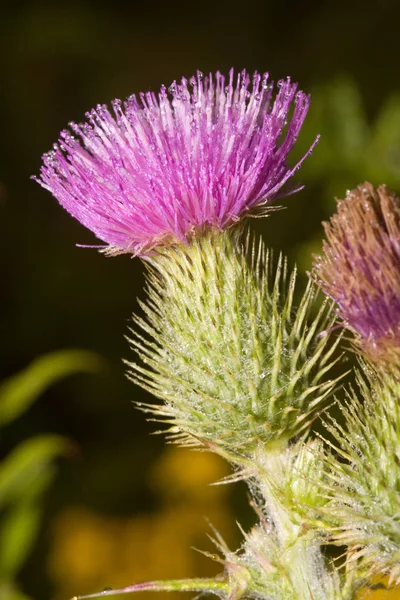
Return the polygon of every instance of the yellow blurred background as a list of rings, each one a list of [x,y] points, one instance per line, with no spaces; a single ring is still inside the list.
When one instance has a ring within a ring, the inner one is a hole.
[[[228,487],[224,485],[211,486],[210,483],[220,480],[230,472],[223,461],[214,455],[169,446],[156,463],[149,474],[149,483],[162,496],[162,503],[158,511],[150,515],[140,514],[127,518],[107,517],[81,507],[69,507],[58,515],[52,525],[51,543],[48,564],[49,573],[56,589],[54,600],[63,600],[79,593],[88,593],[102,590],[110,581],[116,589],[137,581],[205,576],[220,572],[222,568],[205,557],[193,548],[213,550],[213,546],[207,543],[206,533],[212,534],[211,523],[234,549],[240,540],[235,523],[235,518],[227,504]],[[145,595],[156,597],[157,593],[149,593]]]
[[[116,589],[140,581],[202,576],[206,577],[221,572],[222,568],[194,549],[205,549],[205,532],[213,533],[206,520],[220,533],[230,547],[235,548],[240,545],[240,536],[235,525],[235,516],[229,508],[227,493],[231,490],[225,485],[210,486],[210,482],[220,481],[230,473],[226,465],[217,455],[168,446],[150,473],[150,482],[157,490],[163,499],[163,504],[154,515],[138,515],[126,519],[107,517],[79,507],[69,507],[58,515],[52,525],[52,540],[48,561],[48,571],[55,588],[54,600],[64,600],[78,593],[83,594],[102,590],[110,581]],[[395,600],[400,598],[400,590],[364,589],[358,595],[359,600]],[[161,594],[149,592],[145,597],[154,600]],[[168,597],[179,598],[179,593],[171,593]],[[384,581],[371,582],[375,585]]]

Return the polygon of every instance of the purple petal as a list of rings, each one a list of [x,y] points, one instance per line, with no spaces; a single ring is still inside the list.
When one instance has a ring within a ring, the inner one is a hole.
[[[232,68],[227,79],[219,73],[203,78],[201,72],[191,79],[172,84],[168,92],[163,86],[157,96],[151,92],[129,97],[123,104],[119,99],[112,102],[112,111],[102,104],[86,114],[87,122],[80,124],[70,123],[70,130],[61,132],[59,141],[51,152],[45,154],[38,182],[52,193],[66,210],[116,251],[144,254],[156,245],[172,240],[186,242],[193,230],[207,226],[221,229],[238,220],[242,214],[260,205],[268,205],[301,164],[305,157],[292,169],[287,164],[287,156],[294,146],[309,107],[310,99],[287,79],[279,82],[277,96],[272,100],[273,84],[269,83],[267,74],[254,73],[251,84],[249,75],[244,71],[236,76]]]

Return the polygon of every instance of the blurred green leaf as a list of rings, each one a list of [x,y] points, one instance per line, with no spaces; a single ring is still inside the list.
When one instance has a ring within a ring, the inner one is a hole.
[[[42,512],[39,502],[19,502],[6,516],[2,523],[2,534],[0,540],[0,576],[11,578],[15,576],[25,560],[30,551],[37,534],[40,522]]]
[[[310,161],[306,161],[302,171],[302,177],[315,179],[317,177],[334,177],[338,172],[359,169],[370,134],[365,114],[361,96],[354,82],[346,77],[340,77],[325,85],[315,88],[312,94],[312,104],[310,112],[305,124],[305,132],[317,132],[321,134],[321,138]],[[310,135],[306,134],[303,139],[309,139]],[[300,148],[300,152],[305,151],[306,148]]]
[[[71,449],[71,442],[62,436],[52,435],[43,435],[26,440],[16,448],[5,458],[0,466],[0,509],[4,507],[8,503],[17,501],[21,497],[35,495],[38,491],[42,482],[41,478],[49,469],[54,458],[67,452]]]
[[[370,150],[368,154],[368,170],[373,175],[369,177],[379,183],[385,183],[390,187],[397,188],[400,184],[400,94],[393,94],[384,105],[379,115],[374,127]]]
[[[16,587],[14,582],[4,581],[0,581],[0,600],[29,600],[31,599],[20,590]]]
[[[8,423],[20,416],[48,387],[63,378],[75,373],[82,372],[90,373],[99,372],[104,365],[103,359],[96,354],[88,351],[78,350],[64,350],[45,355],[37,359],[24,370],[5,381],[0,386],[0,426]]]
[[[364,112],[361,96],[353,81],[347,78],[340,78],[327,85],[323,92],[323,96],[319,103],[324,125],[324,134],[321,140],[322,145],[326,145],[326,155],[338,163],[355,166],[359,164],[365,144],[368,140],[369,132]]]

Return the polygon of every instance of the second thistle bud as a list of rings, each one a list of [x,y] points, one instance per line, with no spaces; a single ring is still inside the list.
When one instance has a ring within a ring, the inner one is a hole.
[[[395,368],[400,358],[400,199],[384,185],[376,189],[368,182],[347,193],[345,200],[338,201],[337,213],[324,225],[326,237],[323,249],[323,255],[315,259],[314,270],[315,276],[325,293],[337,303],[338,313],[344,324],[354,333],[357,346],[372,364]]]

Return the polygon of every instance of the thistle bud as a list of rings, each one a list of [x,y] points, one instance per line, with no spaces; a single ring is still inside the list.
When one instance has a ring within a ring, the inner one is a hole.
[[[376,189],[368,182],[347,193],[345,200],[338,201],[337,213],[324,226],[326,237],[323,248],[323,255],[315,258],[314,269],[315,278],[326,294],[336,302],[343,325],[354,333],[356,344],[369,361],[377,365],[395,368],[400,359],[400,199],[383,184]]]
[[[131,342],[142,362],[130,364],[130,375],[133,380],[163,401],[163,406],[142,406],[172,426],[169,433],[172,437],[190,444],[202,443],[211,448],[250,455],[257,445],[286,441],[306,430],[336,383],[324,377],[333,363],[328,331],[332,324],[332,318],[323,307],[310,323],[309,318],[316,291],[315,287],[310,283],[296,312],[292,310],[296,273],[288,277],[286,263],[281,259],[274,273],[269,255],[262,246],[248,244],[245,250],[238,235],[231,230],[223,233],[199,236],[189,245],[161,252],[153,259],[148,278],[148,302],[141,304],[146,318],[133,318],[143,333],[133,329]]]

